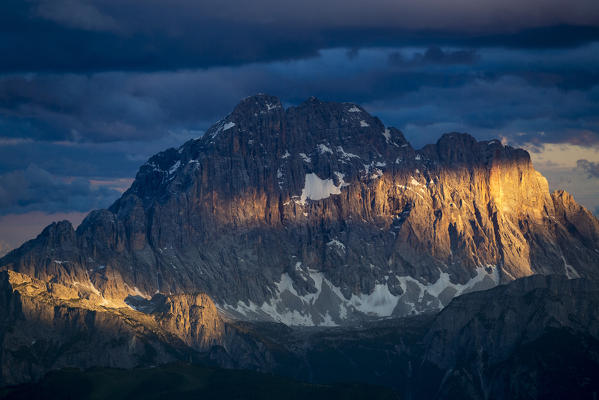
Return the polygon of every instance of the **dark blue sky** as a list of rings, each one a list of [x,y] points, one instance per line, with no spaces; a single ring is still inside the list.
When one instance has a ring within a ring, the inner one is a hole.
[[[595,0],[487,0],[452,2],[442,0],[306,1],[301,2],[220,0],[208,1],[176,0],[4,0],[0,5],[0,177],[0,248],[13,246],[37,232],[43,223],[67,215],[77,220],[90,209],[108,206],[130,182],[140,164],[151,154],[197,136],[229,112],[241,98],[260,92],[277,95],[289,106],[310,97],[359,103],[389,125],[399,127],[416,147],[431,143],[447,131],[466,131],[481,139],[496,138],[531,150],[536,167],[548,177],[551,187],[571,190],[577,199],[595,212],[599,211],[599,3]]]

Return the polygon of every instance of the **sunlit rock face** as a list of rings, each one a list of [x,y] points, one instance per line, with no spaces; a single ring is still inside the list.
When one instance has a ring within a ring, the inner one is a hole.
[[[187,295],[159,296],[142,303],[150,306],[138,311],[133,307],[116,307],[94,298],[84,298],[81,294],[79,285],[62,284],[42,281],[14,271],[5,271],[0,274],[0,386],[40,379],[48,370],[68,367],[87,368],[94,366],[129,368],[191,359],[199,352],[205,352],[216,346],[224,346],[229,351],[224,324],[211,300],[206,295]]]
[[[223,323],[212,300],[207,295],[201,294],[190,295],[188,294],[179,294],[164,297],[158,304],[152,313],[161,326],[168,331],[174,333],[180,338],[189,346],[194,347],[200,350],[207,349],[214,345],[219,345],[224,342],[223,337],[225,328]]]
[[[78,295],[116,306],[132,305],[125,299],[135,296],[149,299],[157,293],[170,294],[206,293],[226,315],[233,318],[281,321],[291,325],[349,325],[364,319],[407,315],[439,310],[457,295],[533,274],[559,274],[599,279],[599,221],[564,192],[549,194],[547,182],[532,166],[528,152],[493,141],[478,142],[467,134],[447,133],[436,143],[415,151],[399,130],[386,126],[355,104],[321,102],[313,97],[297,107],[285,109],[276,97],[260,95],[244,99],[232,113],[209,129],[203,137],[157,154],[141,167],[131,188],[107,210],[92,211],[75,232],[67,222],[50,225],[38,238],[0,260],[1,268],[16,270],[45,281],[62,283],[79,288]],[[171,322],[192,338],[196,328]]]

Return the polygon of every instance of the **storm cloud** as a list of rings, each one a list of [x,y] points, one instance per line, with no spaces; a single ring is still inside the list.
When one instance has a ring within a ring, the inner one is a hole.
[[[500,135],[510,137],[514,143],[580,143],[599,144],[599,44],[592,43],[584,46],[550,51],[521,49],[413,47],[361,49],[348,60],[346,48],[320,50],[319,56],[307,59],[192,70],[149,72],[106,72],[90,74],[57,73],[11,74],[0,77],[0,136],[5,139],[71,143],[72,147],[82,143],[102,143],[159,141],[168,136],[197,137],[212,124],[227,114],[241,98],[260,92],[277,95],[288,105],[296,104],[311,96],[333,101],[350,101],[362,104],[385,121],[402,129],[419,146],[434,140],[447,130],[466,130],[482,138]],[[564,76],[578,76],[577,81],[569,84]]]
[[[30,0],[30,10],[41,17],[62,24],[83,29],[121,32],[150,31],[163,30],[172,32],[177,30],[176,26],[187,27],[197,22],[214,21],[244,22],[250,24],[264,24],[321,27],[349,26],[364,27],[395,27],[407,29],[442,29],[458,31],[508,31],[517,28],[563,24],[588,25],[599,22],[599,13],[593,0],[575,0],[565,8],[561,0],[533,0],[525,2],[514,0],[487,0],[449,3],[443,0],[423,0],[416,3],[406,0],[373,0],[366,4],[359,0],[330,0],[326,1],[308,0],[301,2],[285,2],[273,0],[257,0],[250,2],[234,0],[173,0],[166,7],[163,1],[155,0],[140,1],[136,0]]]
[[[338,0],[293,2],[266,0],[248,2],[236,0],[213,0],[209,1],[177,0],[166,3],[156,0],[4,0],[0,6],[0,48],[4,54],[11,54],[0,62],[0,71],[13,72],[91,72],[123,70],[149,71],[187,69],[240,65],[248,63],[299,59],[317,55],[320,49],[338,47],[357,48],[379,46],[423,45],[559,47],[585,43],[599,38],[599,13],[595,0],[577,0],[565,7],[562,0],[493,0],[458,2],[427,0],[416,2],[405,0],[376,0],[365,3],[360,0]]]
[[[87,211],[93,208],[106,207],[120,195],[119,191],[106,187],[92,187],[89,181],[78,178],[67,180],[56,178],[46,171],[32,164],[23,170],[13,171],[0,176],[0,215],[12,213],[24,213],[29,211],[38,210],[47,212],[66,211]]]
[[[400,52],[393,52],[389,54],[389,61],[391,65],[408,66],[412,66],[416,67],[428,64],[473,64],[478,60],[479,56],[475,50],[455,50],[445,51],[441,48],[437,46],[431,46],[423,53],[415,53],[409,60]]]

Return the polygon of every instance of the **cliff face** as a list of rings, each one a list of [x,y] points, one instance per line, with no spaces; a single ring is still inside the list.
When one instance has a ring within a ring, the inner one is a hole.
[[[599,279],[599,221],[564,192],[549,193],[546,180],[533,168],[528,153],[493,141],[478,142],[469,135],[453,133],[420,150],[414,150],[397,129],[387,127],[355,104],[322,102],[312,98],[299,106],[284,109],[278,99],[263,94],[243,100],[231,114],[208,130],[203,137],[155,155],[141,167],[131,188],[109,209],[91,212],[76,231],[66,222],[50,225],[39,237],[0,260],[1,268],[21,272],[47,282],[57,282],[78,288],[77,296],[125,307],[134,296],[149,298],[156,293],[206,293],[230,317],[257,320],[276,320],[295,325],[350,324],[358,319],[387,316],[401,316],[440,309],[457,295],[533,274],[558,274]],[[196,327],[183,326],[170,316],[168,324],[184,330],[190,339],[199,333]],[[170,312],[178,316],[177,305],[182,299],[170,304]]]
[[[425,397],[450,398],[493,398],[502,399],[525,398],[577,398],[592,397],[599,389],[596,379],[599,375],[599,292],[596,283],[583,279],[567,279],[563,277],[537,275],[486,291],[459,297],[437,315],[424,337],[424,352],[421,363],[421,383],[437,371],[437,382],[430,381],[429,389],[419,386]]]
[[[567,280],[563,277],[553,276],[535,276],[514,282],[507,286],[502,286],[483,292],[460,297],[454,300],[449,307],[438,314],[425,339],[428,349],[425,359],[443,368],[448,368],[465,360],[475,360],[492,364],[507,358],[518,345],[538,338],[542,332],[554,328],[565,328],[599,338],[599,291],[595,283],[582,279]],[[484,356],[480,353],[479,349],[484,349]]]
[[[214,345],[222,344],[225,329],[224,324],[218,313],[214,304],[210,298],[203,294],[191,295],[183,294],[164,297],[162,302],[154,309],[153,314],[161,327],[170,332],[174,333],[188,345],[196,348],[200,350],[207,349]]]
[[[20,273],[10,271],[0,273],[0,369],[0,386],[40,379],[49,370],[67,367],[88,368],[94,366],[128,368],[153,365],[180,360],[197,359],[199,352],[206,352],[215,346],[225,345],[225,334],[223,322],[218,315],[214,304],[205,296],[161,296],[153,300],[157,310],[135,311],[128,307],[103,306],[97,298],[86,299],[79,296],[80,288],[49,282],[44,282]]]

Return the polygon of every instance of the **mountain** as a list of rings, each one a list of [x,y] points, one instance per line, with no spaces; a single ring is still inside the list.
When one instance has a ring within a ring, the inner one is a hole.
[[[497,398],[581,398],[590,397],[599,392],[599,352],[599,292],[596,283],[583,279],[568,280],[564,277],[536,275],[495,289],[457,298],[437,316],[426,335],[425,363],[443,371],[443,377],[436,395],[442,397],[458,397],[460,393],[476,393],[473,397],[486,398],[491,396]]]
[[[40,235],[0,259],[0,386],[39,380],[49,371],[69,367],[144,368],[179,361],[281,374],[309,382],[359,382],[393,387],[409,398],[453,397],[484,398],[491,392],[499,398],[512,398],[518,388],[527,394],[566,388],[587,394],[595,385],[570,381],[573,375],[594,379],[597,368],[597,283],[599,279],[599,221],[564,191],[549,192],[546,180],[533,167],[528,153],[493,140],[479,142],[465,133],[444,134],[437,142],[416,151],[397,129],[385,126],[357,104],[321,102],[313,97],[296,107],[284,108],[276,97],[259,95],[247,98],[201,137],[153,156],[140,169],[131,187],[109,209],[92,211],[75,231],[67,220],[49,225]],[[555,349],[560,358],[537,350],[545,345]],[[553,379],[547,372],[564,372],[562,379]]]
[[[295,325],[343,325],[374,317],[403,316],[439,310],[455,296],[533,274],[559,274],[596,280],[599,276],[599,221],[565,192],[549,193],[547,181],[533,168],[528,152],[506,146],[495,140],[479,142],[467,134],[444,134],[437,143],[415,151],[398,129],[388,128],[355,104],[322,102],[313,97],[296,107],[284,108],[276,97],[257,95],[243,100],[232,113],[209,129],[201,138],[153,156],[140,169],[130,189],[107,210],[92,211],[75,231],[67,221],[48,226],[38,237],[0,260],[1,269],[16,271],[44,281],[55,281],[78,288],[81,297],[89,297],[97,291],[106,305],[125,306],[133,296],[149,299],[156,293],[205,293],[230,317],[253,320],[273,320]]]

